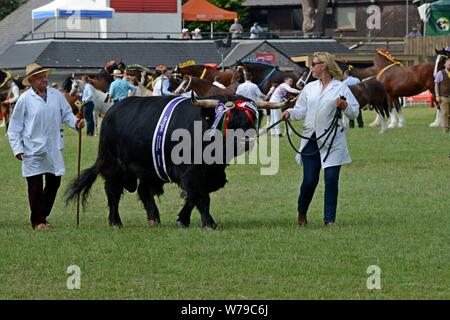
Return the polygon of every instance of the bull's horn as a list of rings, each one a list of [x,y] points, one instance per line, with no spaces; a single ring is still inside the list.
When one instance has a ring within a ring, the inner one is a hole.
[[[279,103],[270,102],[264,101],[255,101],[256,106],[260,109],[280,109],[286,106],[287,102]]]
[[[205,108],[215,108],[219,104],[220,100],[216,99],[211,99],[197,100],[195,97],[193,91],[191,94],[191,100],[192,104],[198,107]]]

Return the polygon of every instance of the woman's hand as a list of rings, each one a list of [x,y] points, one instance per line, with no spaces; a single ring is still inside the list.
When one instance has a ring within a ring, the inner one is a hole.
[[[336,101],[336,107],[342,110],[345,110],[347,108],[348,104],[346,101],[347,100],[340,99],[342,98],[337,98]]]
[[[281,118],[282,120],[289,119],[290,115],[291,114],[287,111],[289,110],[287,110],[283,112],[281,116]]]

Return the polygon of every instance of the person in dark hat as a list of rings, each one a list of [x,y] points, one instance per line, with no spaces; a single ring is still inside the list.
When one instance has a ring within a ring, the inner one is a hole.
[[[64,160],[62,155],[63,143],[63,135],[61,127],[63,123],[74,129],[81,129],[84,125],[84,120],[75,117],[70,106],[62,94],[57,90],[48,86],[48,76],[52,71],[34,63],[26,67],[26,75],[23,81],[23,85],[31,87],[19,97],[12,115],[8,131],[8,137],[14,156],[22,162],[22,175],[27,179],[29,204],[31,211],[31,224],[34,229],[44,230],[49,227],[47,219],[52,209],[61,180],[61,176],[65,174]]]

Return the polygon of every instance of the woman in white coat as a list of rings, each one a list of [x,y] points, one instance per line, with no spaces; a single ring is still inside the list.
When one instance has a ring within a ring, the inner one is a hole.
[[[303,165],[303,179],[300,190],[300,195],[298,201],[298,222],[300,226],[307,226],[307,211],[319,180],[320,168],[324,168],[325,189],[324,202],[324,221],[326,226],[335,226],[338,191],[339,174],[341,165],[351,162],[346,140],[345,129],[341,119],[338,120],[338,126],[334,140],[330,138],[326,140],[324,134],[330,126],[338,108],[350,119],[354,119],[359,114],[359,104],[347,86],[340,81],[342,73],[336,64],[334,55],[324,52],[316,52],[313,57],[311,68],[313,76],[318,79],[306,85],[303,90],[294,108],[288,109],[281,116],[290,120],[298,120],[305,119],[303,135],[314,139],[302,139],[300,148],[302,155],[297,154],[297,161]],[[319,137],[316,142],[315,137]],[[324,144],[320,150],[318,148]]]

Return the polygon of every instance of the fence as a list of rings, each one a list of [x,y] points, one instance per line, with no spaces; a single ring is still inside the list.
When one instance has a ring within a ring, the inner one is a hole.
[[[413,54],[421,56],[435,56],[435,49],[440,49],[444,47],[450,46],[450,35],[448,36],[429,36],[413,37],[409,37],[405,38],[405,42],[404,53],[407,54]]]

